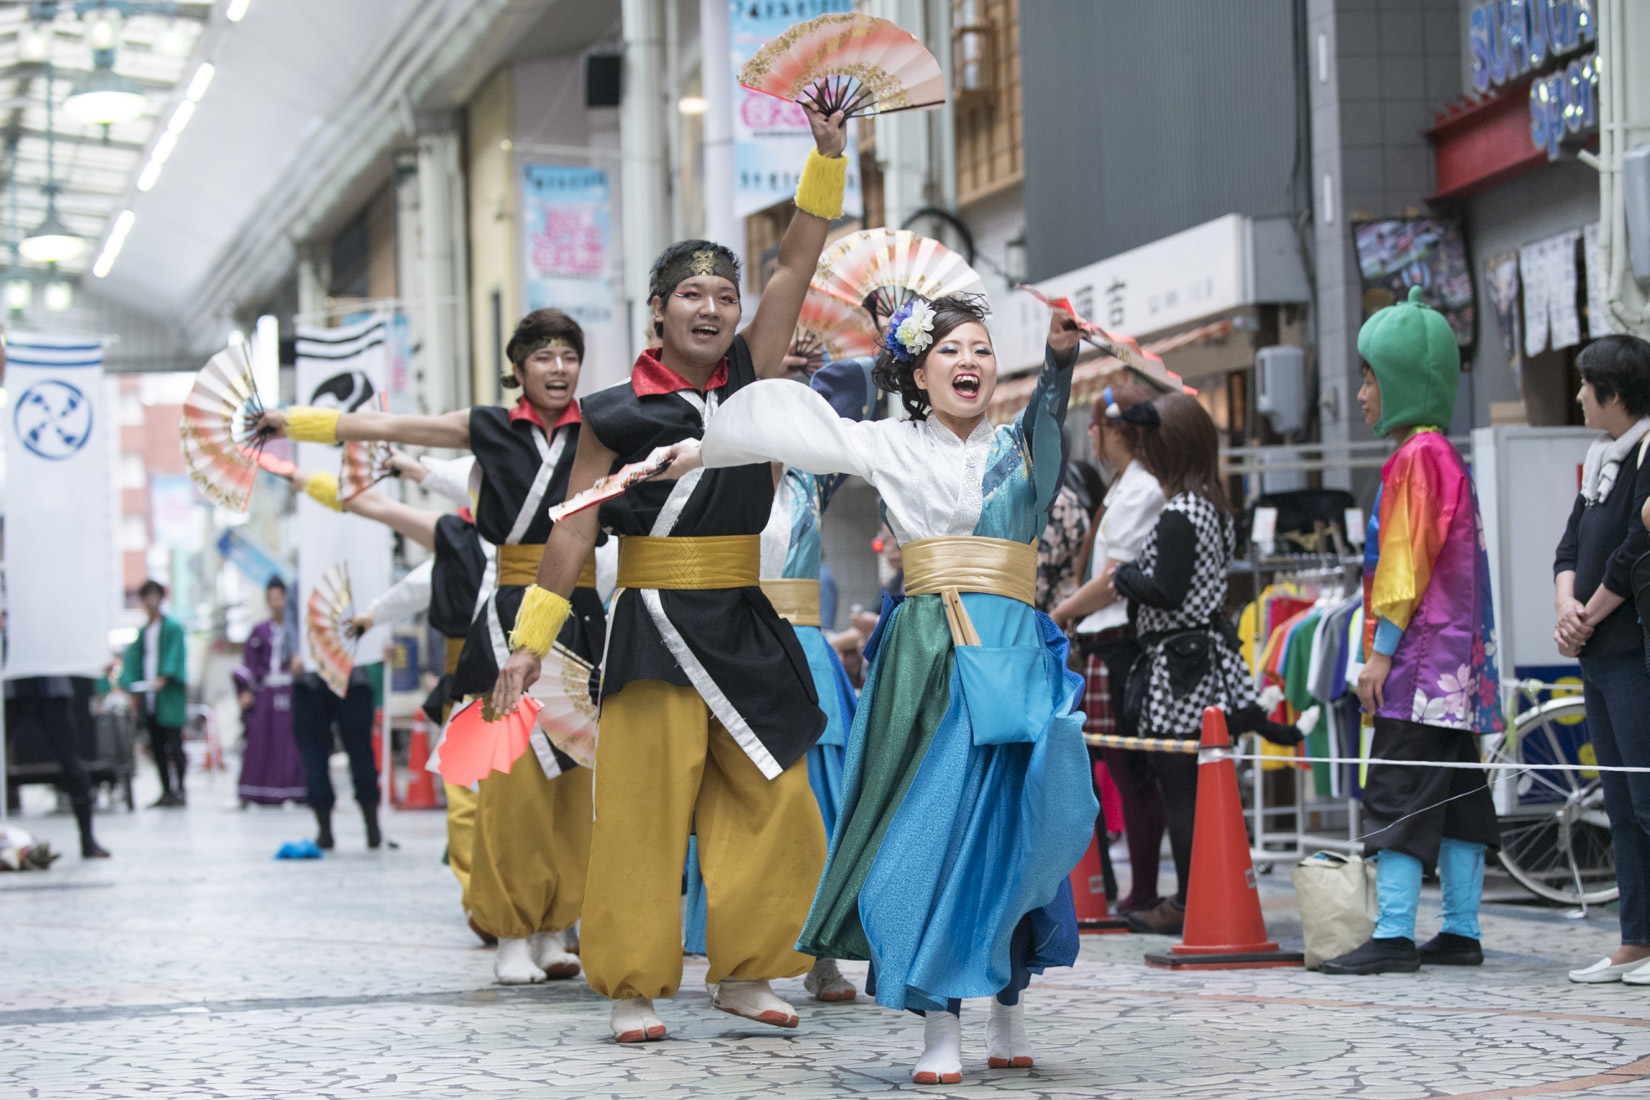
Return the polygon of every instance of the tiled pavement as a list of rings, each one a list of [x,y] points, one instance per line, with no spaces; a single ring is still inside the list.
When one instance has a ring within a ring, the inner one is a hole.
[[[368,854],[349,806],[339,807],[340,850],[323,861],[280,863],[269,858],[280,843],[309,833],[304,811],[224,811],[230,780],[197,777],[189,811],[101,815],[100,830],[115,859],[92,865],[70,855],[48,873],[0,876],[0,1097],[312,1097],[777,1096],[801,1098],[876,1095],[1172,1098],[1183,1100],[1550,1096],[1601,1098],[1650,1097],[1650,988],[1569,986],[1563,970],[1610,949],[1617,931],[1608,916],[1573,922],[1549,910],[1494,904],[1486,913],[1486,967],[1354,980],[1285,969],[1177,974],[1145,969],[1140,956],[1165,941],[1130,936],[1086,937],[1079,965],[1041,978],[1027,997],[1037,1069],[991,1072],[984,1066],[983,1005],[965,1005],[965,1085],[944,1090],[911,1086],[906,1075],[921,1042],[916,1019],[868,1005],[814,1006],[796,981],[781,984],[804,1014],[795,1033],[757,1027],[711,1011],[692,959],[678,1001],[661,1007],[672,1039],[640,1048],[617,1048],[606,1037],[606,1003],[576,982],[509,990],[491,985],[491,959],[458,920],[456,884],[438,861],[444,834],[440,813],[396,814],[386,828],[400,849]],[[1283,873],[1263,880],[1272,934],[1299,940]],[[23,824],[71,848],[72,822],[42,813],[38,790]]]

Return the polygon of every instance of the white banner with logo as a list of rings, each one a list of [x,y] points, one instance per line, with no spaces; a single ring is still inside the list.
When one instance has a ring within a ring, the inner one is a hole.
[[[381,316],[335,328],[299,326],[296,335],[296,389],[298,403],[349,412],[366,407],[387,385],[390,353],[388,319]],[[348,560],[352,598],[358,612],[391,585],[392,534],[387,527],[354,515],[336,513],[303,495],[298,498],[299,542],[299,610],[302,618],[310,591],[321,575],[339,561]],[[339,447],[303,442],[295,447],[297,464],[302,471],[338,472],[341,456]],[[367,633],[356,648],[358,665],[382,660],[390,630],[380,625]],[[308,650],[307,622],[303,625],[306,668],[315,669]]]
[[[109,498],[111,471],[108,443],[116,415],[105,396],[102,341],[96,338],[43,336],[12,332],[7,336],[5,525],[6,531],[7,676],[99,675],[110,659],[109,630],[113,579]]]

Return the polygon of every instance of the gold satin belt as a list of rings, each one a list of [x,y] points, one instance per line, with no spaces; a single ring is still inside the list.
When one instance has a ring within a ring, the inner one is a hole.
[[[821,587],[818,579],[796,578],[774,578],[760,580],[761,590],[769,599],[778,614],[795,625],[818,627],[822,626],[821,605]]]
[[[456,671],[465,638],[445,638],[445,659],[444,670],[449,675]]]
[[[498,548],[498,585],[503,586],[522,586],[536,583],[537,571],[544,549],[544,544],[506,544]],[[583,566],[575,587],[582,588],[594,588],[596,584],[596,564],[593,552]]]
[[[759,585],[760,557],[759,535],[673,537],[621,536],[619,550],[618,587],[663,590],[707,590],[752,587]]]
[[[940,536],[911,541],[901,547],[906,595],[942,594],[945,589],[1003,596],[1034,606],[1037,557],[1036,544],[976,536]]]

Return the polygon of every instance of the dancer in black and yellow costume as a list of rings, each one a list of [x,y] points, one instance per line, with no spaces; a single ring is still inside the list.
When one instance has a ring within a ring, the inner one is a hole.
[[[497,585],[473,618],[454,676],[454,692],[467,696],[489,691],[508,654],[505,644],[552,527],[546,510],[565,496],[580,437],[580,405],[573,399],[584,351],[583,330],[557,310],[537,310],[521,320],[506,349],[513,368],[501,381],[524,392],[514,407],[480,406],[432,417],[297,407],[264,413],[262,425],[303,441],[380,440],[409,445],[473,450],[481,477],[475,488],[477,532],[497,549]],[[576,976],[580,963],[567,949],[566,933],[579,918],[584,895],[592,812],[591,776],[536,732],[534,746],[508,773],[495,773],[482,782],[471,854],[470,907],[474,922],[500,939],[494,977],[505,985]],[[556,640],[594,664],[599,662],[606,620],[594,586],[594,557],[587,552],[577,571],[570,612]]]
[[[761,1022],[794,1028],[799,1017],[769,986],[769,980],[804,974],[813,961],[794,950],[824,860],[825,835],[803,757],[825,727],[805,654],[759,586],[759,536],[770,516],[775,476],[764,462],[672,482],[644,482],[601,508],[599,525],[620,535],[618,587],[603,680],[589,883],[581,932],[582,958],[592,988],[613,1001],[611,1027],[618,1042],[654,1041],[666,1035],[651,1000],[675,995],[682,973],[680,889],[689,833],[694,832],[707,894],[707,951],[715,1008]],[[674,244],[656,261],[649,284],[653,326],[661,344],[638,357],[628,381],[585,398],[585,426],[569,489],[576,492],[659,447],[701,436],[719,403],[761,377],[778,377],[832,217],[840,216],[845,171],[843,119],[808,111],[816,143],[799,184],[794,215],[752,324],[736,335],[741,312],[737,263],[729,249],[702,240]],[[577,613],[575,580],[598,535],[598,515],[590,510],[567,517],[551,532],[534,586],[526,594],[494,699],[495,708],[515,707],[567,617]]]

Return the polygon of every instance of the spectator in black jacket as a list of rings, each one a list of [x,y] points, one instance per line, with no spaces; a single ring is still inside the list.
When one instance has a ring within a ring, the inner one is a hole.
[[[1634,336],[1610,335],[1583,350],[1577,363],[1583,381],[1578,396],[1587,425],[1605,432],[1586,452],[1581,489],[1555,556],[1556,640],[1564,656],[1579,657],[1588,723],[1599,765],[1650,767],[1650,675],[1646,668],[1644,639],[1632,601],[1632,564],[1650,549],[1650,536],[1639,517],[1650,496],[1650,464],[1645,461],[1650,444],[1650,344]],[[1629,981],[1650,986],[1650,812],[1650,774],[1602,773],[1620,893],[1621,946],[1614,954],[1569,975],[1576,982]]]

